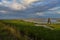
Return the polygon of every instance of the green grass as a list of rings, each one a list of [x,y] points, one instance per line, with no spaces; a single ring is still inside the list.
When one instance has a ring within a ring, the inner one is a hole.
[[[60,30],[60,24],[58,23],[54,24],[47,25],[55,29],[56,30]]]
[[[34,37],[38,39],[36,40],[42,40],[40,39],[49,40],[60,40],[60,30],[50,30],[50,29],[39,26],[35,26],[34,23],[30,22],[28,22],[21,20],[0,20],[0,24],[1,22],[0,27],[3,28],[3,24],[6,24],[4,26],[5,28],[7,24],[9,28],[10,27],[11,27],[17,30],[19,30],[17,31],[21,33],[22,32],[21,36],[22,35],[25,35],[29,37],[30,38],[34,38]],[[52,25],[47,25],[52,27],[58,29],[59,29],[59,26],[58,24],[50,24]],[[0,32],[0,35],[7,37],[6,35],[8,34],[5,32]],[[21,37],[21,39],[25,39],[24,40],[29,38]],[[15,40],[13,38],[10,39]],[[56,27],[57,25],[58,27]],[[0,31],[1,31],[1,30],[0,29]],[[9,37],[10,37],[10,36],[9,35]]]

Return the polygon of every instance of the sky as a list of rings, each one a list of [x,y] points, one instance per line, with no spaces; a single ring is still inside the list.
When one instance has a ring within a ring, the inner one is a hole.
[[[0,0],[0,19],[13,19],[26,18],[60,18],[60,0]]]

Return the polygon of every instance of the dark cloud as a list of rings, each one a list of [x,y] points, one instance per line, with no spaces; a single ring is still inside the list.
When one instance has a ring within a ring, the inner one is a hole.
[[[60,0],[46,0],[42,2],[37,1],[38,2],[32,3],[33,5],[30,5],[31,7],[28,8],[23,10],[13,10],[8,7],[5,7],[5,6],[0,6],[0,10],[5,10],[5,11],[9,11],[5,14],[4,13],[0,13],[0,18],[30,18],[31,17],[31,18],[39,18],[39,17],[60,17],[60,15],[56,13],[56,14],[53,14],[53,12],[50,12],[49,14],[48,9],[50,9],[60,5]],[[40,13],[40,12],[44,12],[45,13],[45,16],[38,16],[34,14],[38,13],[38,12]],[[47,15],[46,13],[48,13]],[[46,11],[47,11],[47,12]],[[45,12],[46,12],[46,13]],[[51,14],[50,14],[51,13]]]

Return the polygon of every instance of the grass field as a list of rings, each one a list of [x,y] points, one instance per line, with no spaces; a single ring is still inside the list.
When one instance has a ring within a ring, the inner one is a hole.
[[[56,30],[60,30],[60,23],[57,23],[53,24],[47,25],[55,29]]]
[[[32,22],[28,22],[21,20],[0,20],[0,40],[60,40],[60,24],[54,24],[46,25],[53,28],[55,30],[47,29],[49,28],[45,28],[42,26],[34,26],[36,25]],[[56,31],[56,29],[57,29],[57,30]]]

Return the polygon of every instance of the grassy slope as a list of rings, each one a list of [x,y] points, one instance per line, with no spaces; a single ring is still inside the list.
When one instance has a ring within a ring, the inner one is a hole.
[[[58,22],[57,24],[53,24],[47,25],[55,29],[56,30],[60,30],[60,24]]]
[[[38,40],[44,39],[45,40],[60,40],[60,30],[52,30],[38,26],[34,26],[34,23],[27,22],[20,20],[22,21],[18,20],[0,20],[0,22],[4,24],[5,24],[5,28],[6,26],[7,25],[15,29],[15,27],[18,31],[19,29],[19,32],[23,32],[24,33],[20,35],[24,35],[23,34],[29,37],[29,38],[33,37],[32,38],[36,37],[37,39]],[[0,27],[2,28],[3,25],[1,24]],[[4,35],[4,34],[5,33],[1,34]],[[0,31],[1,31],[1,30],[0,29]],[[26,37],[26,39],[27,39],[27,38]]]

